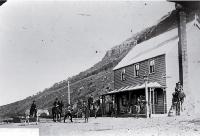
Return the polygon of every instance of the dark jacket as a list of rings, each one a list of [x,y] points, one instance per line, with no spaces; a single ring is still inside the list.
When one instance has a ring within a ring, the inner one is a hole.
[[[58,101],[56,101],[53,103],[54,107],[58,107],[59,105]]]
[[[35,103],[32,103],[31,108],[31,110],[36,110],[37,108]]]

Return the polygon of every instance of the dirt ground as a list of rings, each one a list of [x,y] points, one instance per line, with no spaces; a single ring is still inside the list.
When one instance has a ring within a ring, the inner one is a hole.
[[[35,123],[27,124],[20,123],[0,124],[0,128],[39,128],[40,136],[61,136],[65,135],[70,136],[122,136],[142,136],[146,135],[151,136],[193,136],[200,135],[200,115],[194,115],[190,116],[169,117],[165,116],[161,117],[155,117],[147,119],[145,118],[140,118],[138,119],[130,117],[131,118],[115,118],[109,117],[89,118],[89,123],[84,123],[84,119],[74,119],[74,121],[72,124],[69,120],[65,123],[61,122],[52,122],[51,120],[41,119],[40,123],[37,126]]]

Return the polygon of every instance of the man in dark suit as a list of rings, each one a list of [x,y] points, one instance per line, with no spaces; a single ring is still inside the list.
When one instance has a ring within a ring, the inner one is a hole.
[[[36,117],[37,113],[37,107],[35,103],[35,99],[32,103],[30,110],[30,116],[32,117]]]

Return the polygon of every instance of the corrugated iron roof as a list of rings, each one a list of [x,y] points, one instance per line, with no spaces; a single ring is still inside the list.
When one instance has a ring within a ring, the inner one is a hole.
[[[160,35],[150,39],[137,45],[131,49],[131,50],[119,63],[113,70],[116,70],[133,64],[136,63],[143,61],[147,59],[155,57],[160,55],[165,54],[169,51],[175,46],[177,46],[178,40],[178,29],[176,28],[172,30],[171,30]],[[191,27],[193,27],[197,22],[198,21],[194,20],[193,21],[187,24],[187,31],[189,31]]]
[[[105,94],[104,95],[114,94],[117,93],[129,91],[133,91],[141,89],[144,89],[145,88],[145,84],[141,84],[139,85],[138,83],[137,85],[129,86],[121,87],[120,89],[116,89],[112,91]],[[157,82],[149,82],[147,85],[148,88],[164,88],[166,87],[161,85]]]

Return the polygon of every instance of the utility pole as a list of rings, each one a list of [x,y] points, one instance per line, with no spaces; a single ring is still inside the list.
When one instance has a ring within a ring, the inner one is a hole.
[[[69,79],[68,82],[68,103],[70,106],[70,88]]]
[[[178,22],[178,34],[179,38],[178,49],[179,65],[179,79],[182,85],[185,86],[186,86],[188,77],[188,62],[187,49],[187,45],[186,28],[186,14],[184,10],[184,6],[183,8],[180,4],[176,4],[176,8],[178,11],[178,18],[177,16]]]
[[[178,30],[179,41],[178,44],[178,51],[179,67],[179,80],[181,83],[183,87],[183,90],[188,94],[188,63],[187,46],[186,28],[186,12],[184,7],[180,4],[176,3],[176,5],[175,6],[178,12],[177,14]]]
[[[178,50],[179,68],[179,79],[183,87],[183,89],[185,93],[187,96],[185,103],[187,103],[186,107],[185,108],[187,113],[192,113],[193,108],[191,108],[195,102],[194,103],[194,98],[191,93],[191,90],[189,90],[189,77],[188,60],[187,41],[186,25],[187,21],[187,11],[191,10],[195,11],[199,10],[200,4],[200,2],[198,1],[172,1],[170,0],[168,1],[175,2],[175,7],[177,11],[177,15],[178,31],[179,42],[178,45]]]

